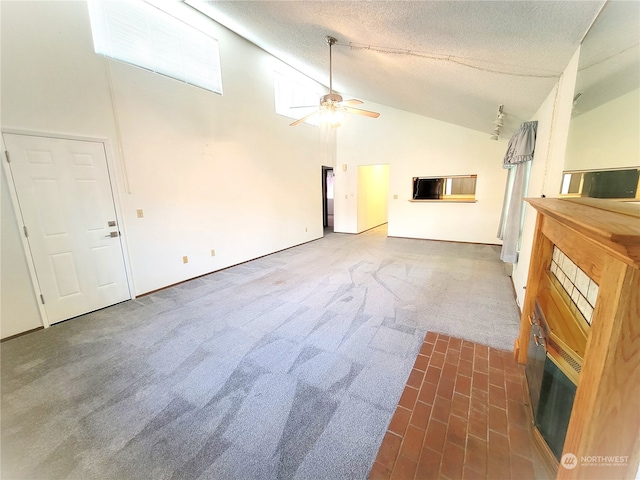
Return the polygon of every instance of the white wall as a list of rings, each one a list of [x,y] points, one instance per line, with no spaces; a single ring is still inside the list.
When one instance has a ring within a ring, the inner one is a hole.
[[[630,92],[585,113],[572,118],[568,138],[564,170],[581,170],[632,167],[640,166],[640,89],[636,89]]]
[[[380,112],[381,116],[375,119],[350,115],[339,129],[336,176],[336,231],[355,233],[357,229],[357,165],[388,163],[390,168],[388,231],[391,236],[499,244],[496,235],[507,173],[501,166],[508,140],[491,141],[488,133],[483,133],[367,101],[364,108]],[[477,174],[477,203],[424,203],[410,202],[412,191],[412,177],[417,176],[439,176]],[[342,165],[347,165],[347,171],[343,171]]]
[[[388,222],[388,198],[389,176],[389,165],[367,165],[358,167],[358,173],[357,228],[359,233]]]
[[[17,224],[7,184],[7,179],[3,168],[0,168],[1,174],[1,193],[0,204],[1,214],[0,277],[0,338],[4,338],[42,326],[39,315],[39,310],[29,274],[25,257],[23,253],[22,240],[20,229]]]
[[[113,159],[115,188],[122,215],[120,223],[129,254],[135,294],[140,294],[323,236],[320,170],[322,162],[318,128],[303,125],[289,128],[290,119],[274,114],[273,70],[287,68],[261,50],[213,22],[208,22],[211,33],[220,41],[224,97],[123,63],[108,60],[94,54],[87,8],[85,2],[1,2],[2,86],[1,129],[105,139]],[[33,313],[3,306],[2,326],[20,322],[26,331],[34,323]],[[5,225],[3,205],[2,257],[24,256],[22,250],[4,239],[17,235],[17,225]],[[15,275],[22,276],[27,272],[22,264],[9,274],[2,268],[3,301],[8,293],[4,288]],[[137,218],[136,209],[143,209],[145,218]],[[189,256],[189,264],[182,264],[183,255]]]
[[[560,191],[567,141],[567,133],[571,119],[571,112],[578,65],[579,53],[579,48],[566,68],[558,83],[550,93],[531,120],[538,120],[536,143],[534,158],[532,163],[527,197],[557,197]],[[518,305],[522,306],[524,299],[537,213],[535,209],[526,202],[521,246],[518,262],[513,269],[512,278],[517,298]]]

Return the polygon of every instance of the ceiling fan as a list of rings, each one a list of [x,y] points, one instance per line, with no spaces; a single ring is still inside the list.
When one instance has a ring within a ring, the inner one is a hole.
[[[329,65],[330,63],[329,93],[320,97],[320,104],[319,109],[291,123],[290,126],[295,126],[317,115],[334,126],[339,126],[341,121],[344,117],[344,113],[357,114],[373,118],[377,118],[381,115],[376,112],[366,110],[352,107],[364,103],[358,99],[343,100],[342,96],[333,92],[332,85],[332,46],[337,42],[336,38],[330,36],[326,36],[327,43],[329,46]],[[309,106],[303,106],[301,107],[291,107],[294,108],[309,108]]]

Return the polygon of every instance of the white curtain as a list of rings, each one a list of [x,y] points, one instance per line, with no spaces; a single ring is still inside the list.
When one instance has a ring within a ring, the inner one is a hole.
[[[524,206],[524,197],[526,193],[528,176],[535,148],[537,121],[523,123],[518,131],[511,137],[502,167],[510,169],[506,185],[502,211],[498,233],[498,238],[503,241],[500,258],[505,263],[517,263],[519,246],[523,220]]]

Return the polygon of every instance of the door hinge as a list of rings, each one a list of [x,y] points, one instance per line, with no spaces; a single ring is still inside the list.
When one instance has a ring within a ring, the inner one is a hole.
[[[25,237],[29,238],[28,237],[28,231],[26,226],[23,226],[23,229]]]
[[[6,149],[5,151],[5,154],[7,162],[9,163],[11,162],[10,160],[9,153]]]
[[[42,294],[40,294],[40,298],[43,305],[45,304],[45,302],[44,298]]]

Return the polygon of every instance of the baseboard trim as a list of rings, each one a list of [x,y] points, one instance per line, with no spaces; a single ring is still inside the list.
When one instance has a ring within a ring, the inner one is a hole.
[[[414,237],[398,236],[388,235],[388,238],[393,238],[413,240],[421,240],[437,242],[456,243],[462,244],[477,245],[496,246],[500,247],[501,244],[488,243],[482,242],[475,242],[456,240],[435,239],[429,238]]]
[[[278,250],[250,259],[231,265],[199,275],[156,289],[136,295],[134,298],[138,298],[153,294],[199,278],[201,278],[214,273],[219,272],[263,258],[267,257],[271,255],[314,242],[323,238],[323,236]]]
[[[513,277],[511,275],[510,278],[510,284],[512,288],[512,292],[514,297],[515,303],[519,313],[520,317],[522,316],[522,311],[520,306],[518,302],[518,298],[517,296],[516,289],[515,285],[513,281]]]
[[[39,330],[43,330],[45,328],[41,326],[33,329],[28,330],[5,338],[0,339],[0,343],[20,337],[34,332]]]

